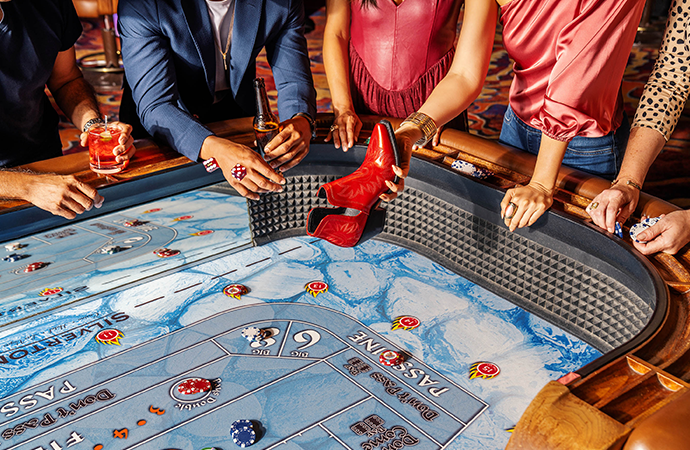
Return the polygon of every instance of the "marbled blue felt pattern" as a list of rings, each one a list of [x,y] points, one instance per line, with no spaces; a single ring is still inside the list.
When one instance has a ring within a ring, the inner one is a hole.
[[[267,302],[298,302],[323,306],[346,314],[366,325],[490,405],[447,449],[503,448],[511,435],[504,430],[513,426],[534,396],[546,383],[580,367],[600,356],[599,352],[581,341],[421,255],[398,246],[373,240],[348,250],[307,237],[286,239],[205,262],[133,287],[25,324],[0,337],[0,348],[8,363],[0,364],[0,396],[7,396],[128,348],[138,345],[236,307]],[[489,361],[498,365],[502,372],[494,379],[469,378],[469,367],[477,361]],[[101,328],[115,328],[125,333],[118,345],[99,344],[93,337]],[[411,331],[391,330],[391,322],[399,315],[411,315],[421,319],[421,326]],[[239,300],[224,295],[221,290],[230,283],[242,283],[251,290]],[[305,284],[315,280],[328,282],[329,290],[314,297],[305,290]],[[320,441],[302,438],[290,442],[289,448],[315,448],[308,443]],[[10,350],[29,349],[27,356],[15,359],[9,358]],[[60,344],[49,347],[40,343],[49,335],[60,340]],[[30,352],[31,345],[38,345],[45,350]]]

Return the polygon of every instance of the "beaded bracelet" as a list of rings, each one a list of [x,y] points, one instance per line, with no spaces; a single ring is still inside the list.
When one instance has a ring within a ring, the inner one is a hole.
[[[438,129],[433,119],[424,113],[414,112],[407,117],[401,124],[402,127],[405,123],[410,123],[418,127],[424,136],[414,144],[419,147],[422,147],[428,143],[434,136]]]
[[[639,184],[635,182],[627,179],[625,184],[634,188],[640,191],[642,191],[642,187]],[[620,180],[618,178],[611,183],[611,187],[615,186]]]

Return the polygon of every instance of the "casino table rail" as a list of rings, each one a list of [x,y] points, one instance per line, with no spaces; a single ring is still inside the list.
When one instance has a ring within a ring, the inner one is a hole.
[[[690,256],[687,248],[675,256],[657,254],[647,259],[634,250],[627,239],[618,239],[591,225],[585,210],[591,199],[608,186],[608,181],[565,167],[560,170],[553,209],[531,229],[509,233],[498,219],[498,204],[505,189],[529,180],[536,160],[532,155],[460,131],[444,130],[439,146],[416,151],[405,193],[389,205],[389,224],[380,237],[422,251],[461,274],[468,274],[468,260],[474,260],[474,276],[488,280],[490,289],[507,294],[507,298],[577,335],[607,354],[558,382],[545,386],[516,426],[508,448],[614,448],[621,445],[638,424],[688,391],[690,380]],[[223,180],[219,173],[207,175],[202,166],[148,141],[137,141],[138,151],[127,170],[115,175],[97,175],[88,170],[88,158],[85,152],[27,166],[31,170],[73,174],[101,191],[107,200],[102,211],[93,211],[83,217],[100,215],[127,202],[142,202]],[[317,136],[309,156],[300,165],[286,174],[290,180],[286,195],[310,193],[298,213],[272,215],[273,222],[262,221],[260,211],[278,204],[282,194],[266,196],[257,202],[248,202],[255,242],[266,242],[283,236],[304,233],[304,221],[310,207],[319,203],[314,194],[320,184],[353,171],[363,159],[363,141],[380,117],[364,116],[359,146],[346,154],[322,142],[332,122],[331,114],[317,117]],[[544,308],[538,295],[530,305],[528,293],[510,292],[510,286],[527,281],[537,284],[564,283],[561,271],[578,271],[578,276],[591,272],[590,264],[608,287],[582,299],[596,303],[598,295],[611,295],[617,306],[606,324],[593,326],[601,317],[588,317],[585,309],[592,305],[574,303],[588,286],[562,291],[549,308]],[[69,223],[21,202],[5,201],[0,202],[0,241]],[[250,118],[212,124],[215,133],[249,144],[254,141]],[[671,204],[643,193],[634,217],[659,215],[678,209]],[[449,168],[458,158],[493,172],[486,180],[478,181]],[[542,273],[524,271],[526,258],[544,258],[546,254],[552,255]],[[507,279],[496,281],[496,265],[508,261],[523,272],[506,273]],[[562,418],[572,424],[570,431],[558,426]],[[496,258],[497,245],[506,247],[500,258]],[[559,271],[559,264],[567,260],[569,267]],[[629,328],[632,313],[640,315]],[[567,307],[559,313],[561,299]],[[394,127],[401,121],[391,118]]]

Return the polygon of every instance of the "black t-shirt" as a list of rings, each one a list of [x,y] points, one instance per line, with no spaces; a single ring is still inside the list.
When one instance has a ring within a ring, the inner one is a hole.
[[[80,35],[82,28],[71,0],[14,0],[0,3],[4,16],[0,24],[0,167],[10,167],[61,155],[61,143],[58,131],[58,116],[44,91],[45,84],[50,76],[58,53],[72,47]]]

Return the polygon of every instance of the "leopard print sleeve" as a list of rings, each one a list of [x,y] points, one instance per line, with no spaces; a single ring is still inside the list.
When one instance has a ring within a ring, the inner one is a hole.
[[[664,37],[654,69],[647,82],[633,121],[633,127],[645,127],[657,130],[668,140],[681,115],[690,90],[690,47],[688,41],[688,29],[690,22],[690,0],[674,0],[670,9]]]

